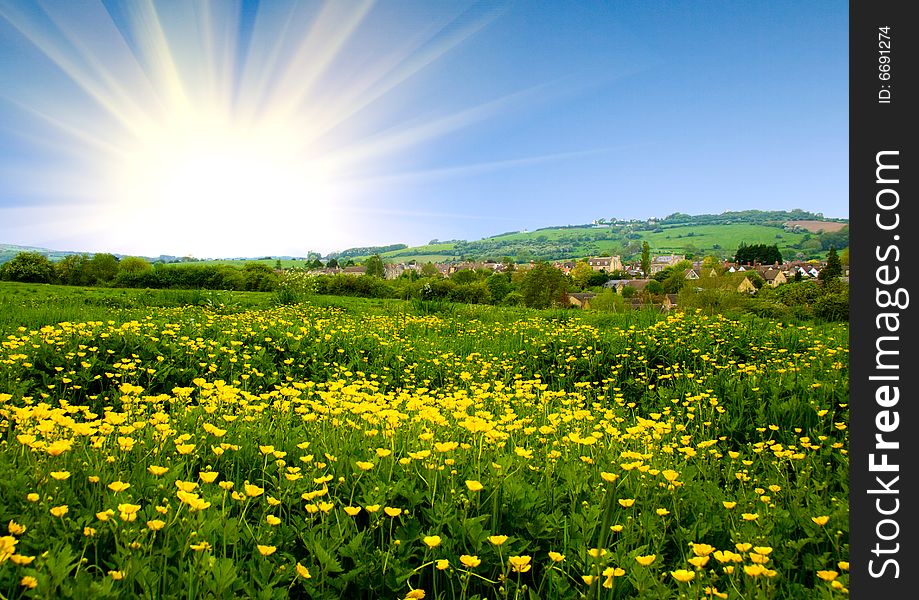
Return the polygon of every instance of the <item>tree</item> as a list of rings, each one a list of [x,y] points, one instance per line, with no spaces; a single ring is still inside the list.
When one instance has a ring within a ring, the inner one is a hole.
[[[335,258],[330,258],[326,264],[326,268],[332,269],[339,268],[339,261]]]
[[[86,254],[72,254],[66,256],[54,265],[55,270],[58,279],[61,283],[69,285],[89,285],[87,267],[90,257]]]
[[[837,253],[835,247],[831,247],[827,257],[827,263],[824,269],[821,270],[818,276],[818,279],[825,281],[836,279],[842,275],[842,267],[841,262]]]
[[[119,269],[119,262],[116,256],[109,253],[95,253],[88,263],[87,268],[89,283],[93,285],[107,283],[113,280],[117,274]]]
[[[434,263],[427,261],[421,268],[420,274],[424,277],[432,277],[440,275],[440,272]]]
[[[365,275],[374,277],[384,278],[385,274],[385,267],[382,259],[378,254],[374,254],[367,259],[364,263],[366,270]]]
[[[145,272],[153,269],[152,265],[146,260],[140,257],[124,257],[119,263],[119,273],[137,274]]]
[[[650,248],[650,244],[645,240],[642,244],[641,257],[641,262],[640,264],[642,272],[647,276],[650,272],[651,267]]]
[[[525,305],[532,308],[546,308],[562,302],[563,296],[567,290],[567,278],[560,270],[545,262],[540,262],[527,272],[520,285],[520,289]]]
[[[37,252],[20,252],[11,260],[0,267],[0,279],[31,283],[49,283],[54,280],[55,270],[48,258]]]
[[[592,267],[585,261],[578,261],[569,274],[574,283],[579,287],[583,288],[588,285],[588,281],[594,273]]]

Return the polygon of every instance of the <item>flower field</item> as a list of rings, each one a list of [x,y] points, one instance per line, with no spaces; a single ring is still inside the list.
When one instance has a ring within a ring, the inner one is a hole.
[[[72,322],[11,331],[0,347],[0,589],[1,597],[82,598],[829,598],[845,596],[848,574],[848,328],[839,324],[787,324],[761,319],[732,320],[697,314],[595,317],[571,313],[479,309],[473,314],[424,314],[408,304],[367,311],[356,301],[343,308],[302,305],[224,314],[203,308],[151,308],[143,318]]]

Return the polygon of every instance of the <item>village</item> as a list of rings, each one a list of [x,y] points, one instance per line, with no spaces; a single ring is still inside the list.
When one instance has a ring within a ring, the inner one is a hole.
[[[679,288],[701,291],[707,287],[733,290],[740,294],[755,295],[764,285],[774,289],[786,283],[811,280],[820,281],[820,274],[827,266],[827,260],[798,260],[769,264],[754,263],[745,265],[734,261],[716,261],[713,256],[703,260],[691,260],[680,254],[671,253],[651,256],[648,272],[643,271],[640,264],[635,262],[623,262],[621,256],[596,256],[579,260],[555,261],[547,263],[568,277],[582,291],[569,291],[564,294],[564,304],[574,308],[588,309],[600,290],[610,290],[623,297],[625,303],[634,308],[653,307],[666,311],[678,307],[678,294],[661,290],[659,275],[667,270],[671,278],[675,269],[685,281],[680,283]],[[427,276],[439,276],[446,279],[464,271],[486,275],[517,272],[524,273],[534,268],[537,262],[486,261],[453,261],[421,263],[414,261],[382,264],[382,278],[389,280]],[[368,267],[364,265],[312,269],[308,272],[313,275],[346,275],[361,276],[367,274]],[[835,278],[848,283],[849,265],[841,265],[841,273]],[[580,271],[581,277],[575,277]]]

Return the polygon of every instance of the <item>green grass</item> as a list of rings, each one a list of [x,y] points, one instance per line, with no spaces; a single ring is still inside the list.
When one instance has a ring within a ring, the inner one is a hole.
[[[785,259],[792,259],[799,251],[791,247],[799,243],[805,234],[785,232],[782,228],[756,224],[738,223],[736,224],[686,225],[666,226],[662,232],[638,231],[638,242],[648,241],[653,254],[676,253],[683,254],[688,246],[692,246],[701,254],[731,255],[742,242],[749,244],[776,244]],[[571,246],[569,254],[558,259],[573,259],[596,255],[606,251],[615,250],[631,240],[624,239],[621,226],[606,228],[548,228],[534,231],[510,233],[477,240],[487,244],[507,243],[519,245],[560,244]],[[381,256],[388,262],[429,261],[436,262],[449,260],[463,253],[453,242],[440,244],[419,246],[385,253]],[[472,258],[479,259],[490,258],[498,261],[502,256],[502,250],[474,252]],[[355,257],[356,262],[367,257]],[[818,252],[814,256],[823,255]]]
[[[79,287],[55,285],[0,282],[0,335],[7,335],[20,327],[34,329],[67,321],[120,321],[136,318],[154,307],[207,306],[226,311],[269,307],[272,300],[272,294],[255,292],[224,292],[200,290],[150,290],[115,288]]]

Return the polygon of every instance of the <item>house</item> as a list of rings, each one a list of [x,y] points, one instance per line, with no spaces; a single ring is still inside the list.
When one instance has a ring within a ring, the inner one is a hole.
[[[620,294],[626,286],[635,289],[637,293],[643,291],[650,281],[654,281],[647,279],[634,279],[625,281],[624,285],[618,290]]]
[[[672,255],[662,255],[653,257],[650,268],[651,270],[651,275],[657,273],[684,260],[686,256],[682,255],[670,254]]]
[[[366,267],[362,266],[350,266],[340,270],[339,272],[345,274],[358,276],[366,274]]]
[[[748,277],[744,277],[739,285],[738,284],[737,290],[738,292],[745,293],[755,294],[757,290],[755,286]]]
[[[700,271],[694,268],[690,268],[685,270],[684,275],[685,279],[690,280],[697,280],[701,278]]]
[[[782,284],[787,283],[788,279],[783,271],[775,267],[761,267],[756,270],[762,277],[767,285],[774,288]]]
[[[619,271],[623,269],[623,267],[620,256],[612,256],[610,257],[594,257],[588,258],[588,265],[595,271],[607,271],[605,272]]]
[[[622,288],[627,284],[629,280],[623,279],[611,279],[603,284],[605,288],[612,289],[617,293],[621,293]]]
[[[590,306],[590,300],[597,296],[595,293],[587,292],[581,293],[570,293],[566,294],[567,301],[570,306],[583,309],[588,309]]]

